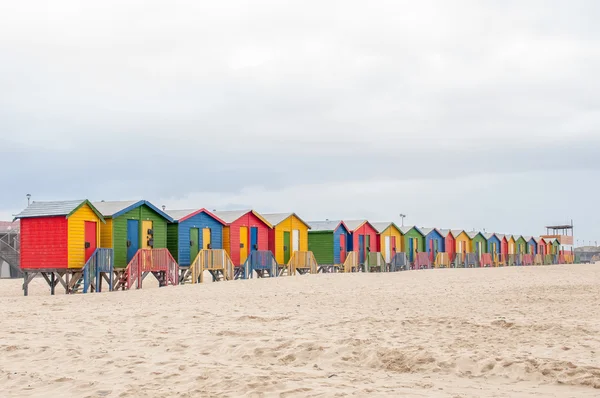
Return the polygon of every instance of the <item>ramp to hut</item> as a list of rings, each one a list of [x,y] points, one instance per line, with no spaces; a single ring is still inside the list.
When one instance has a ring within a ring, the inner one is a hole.
[[[204,282],[204,272],[208,271],[211,275],[214,282],[218,281],[233,280],[234,278],[234,265],[227,252],[223,249],[203,249],[198,254],[194,261],[190,266],[191,283],[195,284]]]
[[[432,265],[430,259],[429,254],[425,252],[416,253],[416,254],[414,262],[414,268],[417,269],[430,269]]]
[[[523,254],[522,257],[522,265],[528,266],[533,265],[534,261],[533,255],[531,254]]]
[[[476,253],[465,253],[465,267],[466,267],[470,268],[479,267],[479,261],[478,257]]]
[[[369,252],[365,260],[365,272],[387,272],[387,265],[383,256],[380,252]]]
[[[302,275],[310,273],[311,274],[318,274],[318,264],[316,260],[312,251],[295,251],[289,261],[286,265],[281,267],[279,275],[296,275],[296,273]]]
[[[360,270],[360,265],[358,259],[358,252],[352,251],[347,253],[347,256],[344,262],[340,268],[340,272],[348,273],[357,272]]]
[[[434,264],[435,268],[449,268],[450,266],[450,261],[448,253],[443,252],[439,252],[436,257]]]
[[[278,276],[279,266],[272,252],[270,251],[252,251],[241,268],[243,272],[239,273],[241,278],[246,279],[253,278],[255,272],[258,278],[270,277],[274,277]]]
[[[390,272],[395,272],[399,271],[408,270],[409,268],[408,261],[406,253],[402,252],[397,252],[393,257],[390,263]]]
[[[168,249],[162,248],[160,249],[139,249],[134,256],[128,265],[125,270],[114,271],[117,273],[117,283],[114,289],[119,289],[128,290],[133,288],[141,290],[143,281],[148,274],[152,274],[158,281],[160,286],[177,285],[179,281],[179,266],[172,256]]]
[[[109,291],[113,291],[114,261],[114,253],[113,249],[101,248],[97,248],[87,261],[83,269],[83,286],[82,293],[95,292],[101,292],[103,280],[108,283]]]
[[[480,266],[483,267],[491,267],[493,266],[492,255],[489,253],[483,253],[481,256],[480,262]]]
[[[465,257],[466,257],[464,253],[454,253],[451,259],[450,260],[451,267],[456,268],[464,268],[465,266]]]
[[[541,254],[536,254],[534,257],[534,265],[543,265],[544,262],[543,257]]]
[[[495,254],[494,258],[494,262],[495,266],[500,267],[507,266],[507,256],[503,254]]]

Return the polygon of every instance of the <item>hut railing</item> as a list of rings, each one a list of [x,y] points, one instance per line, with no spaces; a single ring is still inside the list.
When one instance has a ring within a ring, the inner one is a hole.
[[[465,266],[465,253],[453,253],[450,257],[450,261],[451,267],[458,268],[466,267]]]
[[[159,279],[160,286],[173,285],[177,285],[179,281],[179,266],[172,256],[168,249],[164,248],[158,249],[139,249],[131,260],[126,269],[127,281],[126,285],[127,289],[131,289],[135,285],[137,289],[141,288],[144,275],[147,273],[153,273],[157,278],[164,277],[164,279]]]
[[[349,252],[347,252],[347,255],[345,260],[341,268],[342,271],[346,273],[357,272],[359,268],[358,253],[359,252],[353,251]]]
[[[550,265],[554,263],[554,257],[556,257],[550,254],[548,254],[544,256],[544,265]]]
[[[542,255],[540,254],[536,254],[534,257],[534,265],[542,265],[544,264],[544,260]]]
[[[368,252],[365,262],[365,272],[371,272],[375,270],[379,272],[383,272],[387,271],[387,265],[383,256],[380,252]]]
[[[523,265],[528,266],[533,265],[534,263],[534,255],[532,254],[523,254],[522,257],[522,261]]]
[[[437,268],[441,268],[441,267],[445,268],[449,268],[450,266],[450,257],[448,253],[442,252],[438,252],[437,257],[436,255],[434,266]]]
[[[420,252],[422,253],[416,253],[415,259],[414,262],[414,268],[417,269],[430,269],[432,264],[431,263],[429,255],[425,252]]]
[[[213,276],[213,280],[219,280],[219,278],[226,280],[232,280],[234,277],[234,265],[227,252],[223,249],[203,249],[198,254],[190,266],[190,269],[192,277],[192,283],[202,283],[204,271],[209,271]]]
[[[469,267],[471,268],[475,267],[479,267],[479,256],[475,253],[465,253],[465,267]]]
[[[294,275],[297,273],[304,274],[308,273],[313,274],[318,274],[318,264],[316,260],[312,251],[295,251],[289,261],[287,265],[288,271],[290,275]]]
[[[252,251],[246,260],[243,266],[244,273],[243,275],[243,279],[253,278],[254,271],[261,272],[268,271],[271,277],[277,276],[278,272],[278,264],[272,252],[270,251]]]
[[[483,253],[482,255],[481,253],[480,266],[483,267],[491,267],[493,266],[492,255],[489,253]]]
[[[97,248],[83,267],[83,273],[83,293],[92,292],[100,292],[101,277],[106,274],[109,285],[109,291],[113,291],[114,250],[107,248]]]
[[[390,272],[395,272],[409,269],[409,266],[407,256],[405,252],[396,252],[392,258],[390,264]]]

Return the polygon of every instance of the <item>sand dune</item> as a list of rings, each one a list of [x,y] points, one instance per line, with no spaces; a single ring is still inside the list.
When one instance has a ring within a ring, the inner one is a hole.
[[[321,275],[144,289],[140,291],[49,297],[47,288],[38,281],[27,298],[21,297],[20,281],[0,281],[0,386],[4,396],[150,397],[245,396],[253,397],[356,396],[458,397],[596,397],[600,395],[600,268],[594,265],[415,271],[392,274]]]

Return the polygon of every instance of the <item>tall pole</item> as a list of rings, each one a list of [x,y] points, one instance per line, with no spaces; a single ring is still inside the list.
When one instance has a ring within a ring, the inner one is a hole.
[[[404,224],[404,218],[407,216],[404,214],[399,214],[399,215],[401,218],[401,225],[403,228]]]
[[[30,202],[31,194],[26,194],[28,205],[29,208]]]

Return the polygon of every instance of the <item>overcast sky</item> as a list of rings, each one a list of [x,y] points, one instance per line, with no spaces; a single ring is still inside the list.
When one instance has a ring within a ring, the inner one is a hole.
[[[528,235],[545,233],[544,225],[574,220],[577,239],[600,240],[600,37],[600,1],[523,1],[283,0],[155,1],[105,0],[100,2],[0,0],[0,219],[8,219],[26,205],[25,193],[32,193],[34,200],[91,199],[119,200],[144,198],[169,208],[254,209],[263,212],[294,211],[306,219],[362,218],[399,222],[399,213],[407,213],[406,224],[433,227],[473,229]]]

